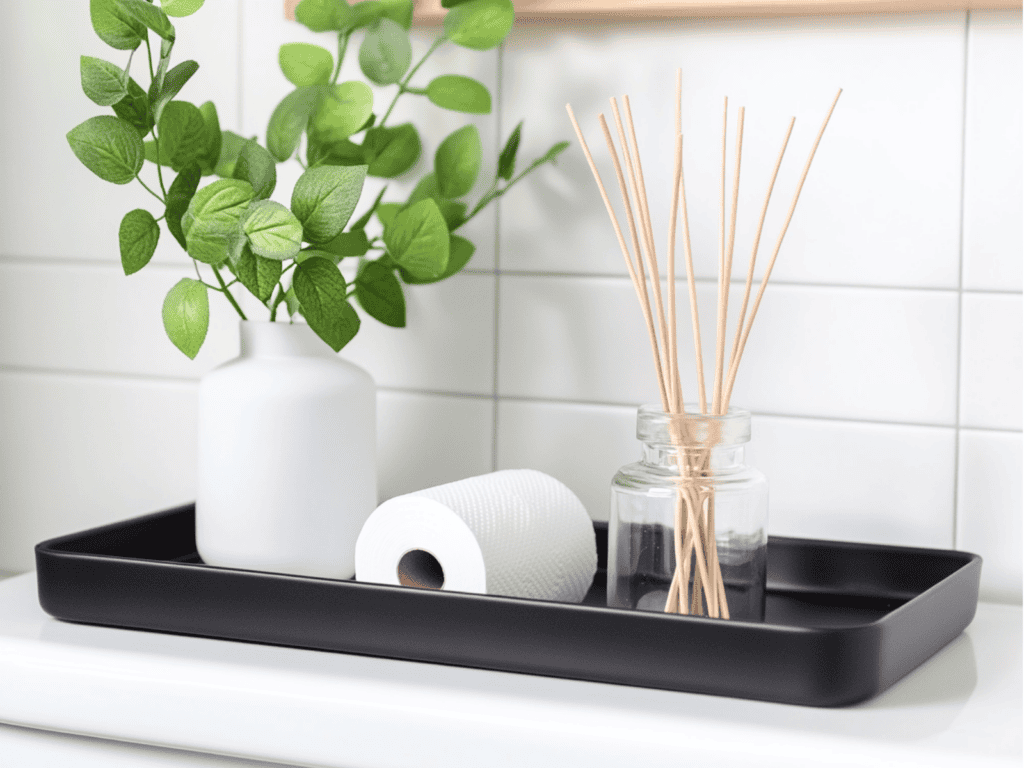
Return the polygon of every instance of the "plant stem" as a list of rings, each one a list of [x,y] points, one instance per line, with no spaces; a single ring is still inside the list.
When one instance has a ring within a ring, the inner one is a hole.
[[[498,179],[496,178],[494,183],[464,220],[461,226],[468,222],[478,213],[491,202],[505,194],[510,189],[534,170],[549,161],[538,159],[518,175],[511,180],[503,187],[498,189]]]
[[[151,194],[162,203],[166,206],[166,202],[164,198],[161,197],[142,181],[141,177],[136,174],[136,178],[143,187]]]
[[[152,57],[150,44],[147,31],[146,37],[147,55],[147,62],[149,66],[149,70],[151,82],[155,78],[155,74],[153,68],[152,61]]]
[[[221,287],[221,291],[223,292],[242,320],[247,320],[246,316],[229,290],[228,290],[223,278],[220,273],[218,267],[213,266],[212,269]]]
[[[338,40],[338,53],[334,71],[331,78],[331,85],[336,84],[338,79],[347,48],[351,31],[350,29],[349,32],[339,33]]]
[[[399,89],[388,108],[383,117],[377,125],[382,128],[394,108],[399,98],[403,93],[412,92],[408,87],[408,83],[422,65],[447,39],[446,35],[441,35],[434,42],[426,53],[412,68],[403,80],[399,84]],[[419,92],[418,88],[415,92]]]

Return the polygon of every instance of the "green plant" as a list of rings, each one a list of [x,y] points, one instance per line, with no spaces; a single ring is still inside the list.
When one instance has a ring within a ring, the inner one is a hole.
[[[213,102],[197,106],[175,98],[200,66],[193,60],[170,66],[176,33],[169,17],[190,15],[201,8],[204,0],[162,0],[159,8],[149,0],[89,0],[93,30],[112,48],[130,52],[126,68],[93,57],[81,57],[81,84],[88,98],[115,113],[88,119],[66,135],[75,155],[103,180],[121,185],[137,180],[164,208],[159,217],[140,207],[125,215],[118,230],[122,266],[128,276],[146,266],[158,246],[161,220],[193,261],[197,279],[185,278],[172,287],[163,304],[163,323],[170,340],[191,359],[198,353],[209,327],[209,290],[222,293],[243,320],[247,318],[231,290],[238,284],[253,294],[276,320],[281,305],[291,318],[298,311],[325,342],[337,352],[357,334],[361,319],[350,301],[354,297],[365,313],[391,327],[405,327],[404,284],[424,284],[446,279],[463,268],[474,254],[473,244],[455,232],[534,169],[555,159],[569,144],[562,141],[515,175],[522,122],[511,133],[499,157],[494,182],[472,207],[467,199],[482,166],[482,145],[475,125],[469,124],[446,137],[436,151],[433,166],[405,201],[385,202],[386,186],[356,221],[349,222],[362,196],[366,175],[394,179],[414,167],[423,149],[419,134],[413,124],[387,125],[396,103],[404,94],[425,98],[438,107],[470,114],[490,113],[492,99],[485,85],[462,75],[441,75],[420,88],[410,82],[425,60],[448,42],[474,51],[494,48],[504,40],[515,18],[511,0],[447,0],[443,31],[415,65],[408,33],[412,20],[412,0],[302,0],[295,18],[313,31],[337,33],[337,55],[319,46],[295,42],[280,47],[279,66],[294,87],[270,116],[264,145],[221,128]],[[358,54],[361,71],[374,85],[398,87],[381,118],[375,116],[373,91],[364,81],[337,82],[352,36],[362,34]],[[276,185],[276,164],[293,159],[304,166],[287,207],[269,199]],[[144,44],[151,86],[145,90],[129,75],[134,56]],[[338,267],[343,258],[358,258],[356,276],[350,285]],[[147,161],[155,168],[156,181],[146,184],[140,175]],[[378,237],[365,231],[375,215],[384,229]],[[203,279],[200,264],[213,275],[216,285]],[[200,188],[203,177],[215,175],[220,178]],[[153,42],[160,46],[154,63]]]

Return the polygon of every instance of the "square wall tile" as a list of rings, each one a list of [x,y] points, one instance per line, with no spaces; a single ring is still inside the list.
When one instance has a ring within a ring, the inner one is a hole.
[[[33,368],[189,378],[195,378],[238,354],[239,317],[223,297],[212,292],[209,298],[211,319],[207,337],[195,360],[190,360],[169,341],[163,327],[161,310],[166,293],[183,277],[195,275],[184,269],[154,264],[135,274],[125,277],[119,265],[55,265],[40,259],[37,263],[0,263],[0,365]]]
[[[953,547],[954,429],[758,416],[753,417],[749,461],[769,478],[769,532],[776,535],[868,542],[909,546],[948,548]]]
[[[611,116],[608,97],[630,94],[658,248],[665,248],[673,168],[675,67],[683,68],[684,166],[696,272],[702,276],[717,276],[723,97],[729,96],[728,182],[731,191],[738,107],[746,106],[738,219],[733,276],[744,275],[768,183],[791,115],[797,121],[773,195],[761,247],[765,262],[776,240],[815,137],[838,88],[845,89],[817,153],[774,273],[779,281],[955,288],[959,262],[965,13],[942,13],[658,21],[621,24],[587,21],[566,25],[517,26],[506,45],[502,83],[502,123],[526,119],[521,155],[526,158],[544,151],[555,139],[573,139],[556,169],[546,169],[525,191],[502,202],[501,266],[515,270],[625,274],[623,264],[604,207],[564,109],[571,102],[615,202],[620,198],[598,122],[599,112]]]
[[[547,473],[569,487],[580,498],[593,520],[608,520],[611,480],[620,467],[639,460],[642,446],[636,439],[636,408],[565,403],[501,400],[498,406],[497,469],[534,469]]]
[[[967,83],[964,185],[963,280],[964,288],[986,290],[1021,290],[1024,242],[1022,238],[1024,202],[1022,190],[1022,90],[1022,34],[1020,9],[1003,11],[971,11],[968,26]]]
[[[1020,433],[1010,433],[961,430],[957,499],[957,548],[979,554],[984,559],[981,576],[981,600],[1020,604],[1022,599],[1022,509],[1024,502],[1022,495],[1022,438]]]
[[[111,377],[46,375],[0,372],[0,513],[0,570],[25,571],[34,568],[34,545],[48,538],[186,503],[195,498],[197,421],[197,390],[195,384],[116,379]]]
[[[494,305],[495,279],[494,275],[460,274],[439,283],[405,287],[407,328],[390,328],[363,314],[359,334],[340,354],[369,371],[379,386],[435,390],[467,394],[491,395],[494,387]]]
[[[963,297],[960,399],[960,422],[962,426],[1020,430],[1022,426],[1022,400],[1024,393],[1022,342],[1024,319],[1021,296],[965,293]]]
[[[478,127],[483,147],[483,165],[476,185],[466,199],[472,207],[494,179],[498,146],[496,106],[498,102],[498,51],[473,51],[446,43],[427,60],[411,82],[414,87],[425,87],[434,77],[444,74],[459,74],[471,77],[484,84],[492,95],[492,113],[485,115],[473,115],[445,110],[429,102],[425,96],[406,94],[400,98],[386,124],[392,126],[411,121],[419,132],[422,143],[422,154],[417,164],[400,178],[388,180],[368,178],[355,217],[370,205],[382,188],[387,185],[386,202],[405,201],[421,177],[432,170],[435,150],[449,133],[471,123]],[[298,22],[284,20],[280,5],[250,2],[243,5],[242,131],[244,135],[265,139],[267,125],[274,108],[293,88],[281,72],[278,62],[278,50],[284,43],[303,42],[318,45],[337,56],[337,35],[329,33],[314,34]],[[494,265],[495,210],[492,205],[458,231],[477,246],[470,266],[474,269],[492,269]],[[303,170],[297,163],[292,161],[278,165],[278,186],[272,198],[288,205],[294,183]],[[364,33],[357,31],[350,40],[338,81],[357,80],[367,82],[358,65],[358,50]],[[424,55],[440,31],[440,27],[412,28],[413,66]],[[396,86],[377,87],[373,85],[375,111],[379,119],[383,117],[397,90]]]
[[[492,468],[493,422],[493,401],[489,398],[469,398],[380,390],[377,399],[378,435],[377,439],[379,499],[383,501],[394,496],[490,472]]]
[[[163,207],[138,184],[119,186],[101,180],[78,161],[67,144],[66,133],[86,119],[113,111],[93,104],[81,91],[79,55],[95,56],[124,67],[130,52],[108,48],[92,30],[87,2],[61,3],[59,22],[55,22],[54,3],[5,3],[5,17],[0,36],[0,98],[8,114],[24,115],[25,119],[6,119],[0,126],[0,167],[5,171],[0,179],[0,256],[103,260],[119,264],[118,228],[123,215],[135,208],[145,208],[160,217]],[[201,67],[178,97],[198,105],[210,99],[216,104],[222,128],[237,128],[239,79],[238,0],[211,1],[192,17],[172,19],[178,35],[172,56],[172,65],[193,58]],[[164,230],[155,260],[176,260],[181,252],[177,243]],[[132,61],[132,76],[145,88],[149,83],[144,46]],[[153,188],[158,190],[155,166],[148,162],[141,176]]]
[[[952,425],[955,419],[956,335],[956,295],[952,292],[786,286],[768,287],[741,360],[731,403],[757,412]],[[647,332],[631,282],[625,279],[598,277],[503,277],[500,282],[499,393],[508,396],[631,404],[659,400]],[[688,402],[698,400],[687,288],[682,282],[677,286],[679,358],[683,391]],[[714,380],[716,287],[707,282],[697,285],[707,398],[712,398]],[[734,284],[730,293],[730,317],[737,318],[743,287]],[[727,328],[726,354],[731,353],[735,320]]]

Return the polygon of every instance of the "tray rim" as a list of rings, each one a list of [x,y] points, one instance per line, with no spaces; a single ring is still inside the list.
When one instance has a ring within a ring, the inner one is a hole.
[[[727,631],[731,627],[806,635],[823,636],[880,626],[919,598],[940,589],[944,582],[954,578],[964,567],[984,561],[980,555],[962,550],[915,547],[862,542],[768,535],[768,542],[830,547],[838,545],[850,550],[885,552],[902,552],[936,556],[956,556],[963,559],[961,565],[951,573],[879,617],[838,627],[815,627],[736,620],[724,620],[709,617],[646,611],[518,597],[446,590],[431,590],[373,582],[287,574],[276,572],[220,566],[210,564],[69,551],[57,548],[85,537],[194,510],[194,501],[174,507],[120,520],[48,539],[37,544],[34,549],[37,556],[101,563],[130,562],[151,569],[174,568],[218,571],[243,576],[279,579],[292,583],[334,584],[339,589],[374,589],[426,599],[482,601],[502,605],[520,605],[524,603],[563,610],[594,612],[607,615],[632,615],[640,621],[655,620],[710,626]],[[772,590],[769,583],[767,591],[800,595],[802,590],[778,588]],[[824,590],[806,590],[810,594],[850,594],[854,593]],[[593,521],[596,527],[608,525],[602,521]]]

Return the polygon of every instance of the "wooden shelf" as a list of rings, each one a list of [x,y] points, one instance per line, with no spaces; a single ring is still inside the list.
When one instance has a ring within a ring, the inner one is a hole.
[[[515,0],[517,21],[525,21],[599,19],[624,21],[654,19],[742,16],[830,15],[865,13],[905,13],[927,11],[978,9],[1021,9],[1022,0]],[[416,0],[415,21],[426,25],[439,23],[445,12],[438,0]],[[292,19],[299,0],[285,0],[286,17]]]

